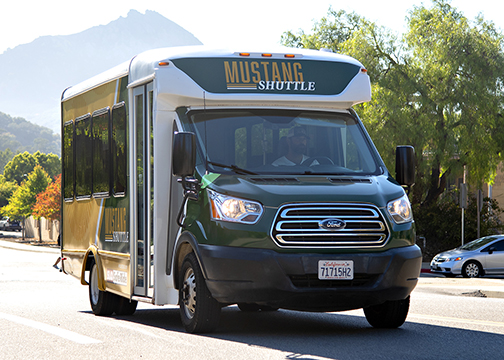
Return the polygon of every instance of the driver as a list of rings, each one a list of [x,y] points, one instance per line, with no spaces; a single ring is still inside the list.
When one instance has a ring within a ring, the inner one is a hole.
[[[292,166],[301,164],[310,158],[304,154],[307,152],[307,142],[309,138],[304,128],[298,126],[290,129],[287,136],[287,140],[288,150],[287,154],[279,158],[272,163],[273,166]],[[311,164],[305,164],[310,166],[315,165],[319,165],[318,161],[314,160]]]

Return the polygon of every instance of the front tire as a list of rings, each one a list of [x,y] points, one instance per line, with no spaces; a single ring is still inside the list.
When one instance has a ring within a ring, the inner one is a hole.
[[[184,258],[180,272],[179,287],[179,302],[181,318],[185,330],[190,333],[201,333],[213,331],[218,325],[220,319],[221,305],[212,296],[206,285],[203,275],[196,257],[194,253],[190,253]]]
[[[462,273],[463,277],[468,278],[474,278],[479,277],[483,275],[483,270],[481,266],[478,262],[474,261],[469,261],[463,266]]]
[[[95,315],[102,316],[109,316],[114,312],[114,308],[116,304],[114,294],[104,291],[99,290],[98,285],[97,267],[96,263],[92,260],[89,281],[89,297],[92,310]]]
[[[404,324],[409,310],[410,298],[409,295],[405,300],[388,301],[379,305],[375,305],[364,309],[365,316],[370,325],[376,328],[397,328]]]

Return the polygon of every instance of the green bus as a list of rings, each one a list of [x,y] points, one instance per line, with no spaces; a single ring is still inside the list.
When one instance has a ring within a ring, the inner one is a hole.
[[[236,305],[243,311],[274,311],[278,309],[330,312],[362,308],[369,323],[375,327],[394,328],[402,325],[408,314],[410,294],[418,282],[421,266],[421,251],[415,243],[415,226],[406,190],[414,183],[414,149],[409,146],[397,146],[395,175],[388,171],[352,105],[371,100],[370,80],[365,67],[353,58],[325,51],[282,48],[274,52],[237,52],[197,46],[157,49],[144,52],[108,71],[65,90],[62,95],[62,265],[64,271],[89,286],[90,304],[95,315],[127,315],[135,313],[138,301],[159,305],[178,304],[185,329],[193,333],[213,331],[218,325],[222,306]]]

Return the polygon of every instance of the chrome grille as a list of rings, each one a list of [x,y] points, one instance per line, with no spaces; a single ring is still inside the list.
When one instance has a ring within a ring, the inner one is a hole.
[[[379,210],[376,206],[367,204],[291,204],[282,206],[278,211],[271,230],[271,236],[278,246],[288,248],[308,247],[327,248],[381,247],[385,244],[389,237],[388,227]],[[319,226],[319,223],[328,219],[337,219],[344,220],[346,224],[345,228],[336,230],[328,230]]]

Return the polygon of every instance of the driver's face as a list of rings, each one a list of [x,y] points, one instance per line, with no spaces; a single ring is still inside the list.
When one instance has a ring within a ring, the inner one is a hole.
[[[294,136],[290,138],[292,152],[296,153],[297,154],[305,154],[307,149],[307,138],[304,136]]]

